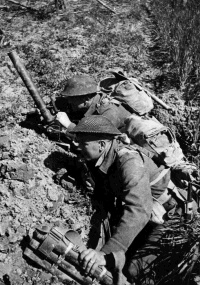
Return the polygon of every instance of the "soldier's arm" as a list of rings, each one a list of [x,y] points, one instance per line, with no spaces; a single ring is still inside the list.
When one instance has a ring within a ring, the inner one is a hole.
[[[121,164],[119,174],[121,176],[122,190],[122,200],[124,204],[123,208],[124,212],[114,233],[105,245],[101,249],[104,253],[108,254],[112,252],[116,252],[121,250],[126,251],[131,244],[135,238],[145,226],[148,222],[150,218],[153,204],[152,199],[148,173],[145,167],[142,159],[139,154],[133,154],[128,154],[124,155],[120,162]]]
[[[127,117],[130,116],[130,112],[129,112],[121,105],[118,106],[114,104],[109,104],[104,106],[104,105],[99,107],[97,110],[98,114],[102,115],[108,118],[116,128],[121,129],[123,126],[124,128],[124,122]]]

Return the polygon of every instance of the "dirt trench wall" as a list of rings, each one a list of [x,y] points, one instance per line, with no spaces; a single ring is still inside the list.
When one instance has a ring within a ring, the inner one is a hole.
[[[0,137],[0,196],[1,204],[0,209],[1,213],[0,222],[0,280],[9,279],[12,284],[24,284],[37,281],[37,284],[45,284],[42,282],[53,282],[53,277],[50,275],[31,267],[23,257],[23,251],[34,230],[38,225],[45,224],[61,224],[66,226],[66,228],[77,230],[85,241],[89,229],[88,218],[88,202],[79,192],[73,193],[74,185],[70,184],[72,188],[67,190],[56,184],[53,179],[55,173],[53,170],[51,156],[54,152],[62,154],[62,150],[57,147],[45,137],[43,138],[31,130],[26,130],[17,125],[9,130],[4,130]],[[47,284],[61,284],[57,282]]]

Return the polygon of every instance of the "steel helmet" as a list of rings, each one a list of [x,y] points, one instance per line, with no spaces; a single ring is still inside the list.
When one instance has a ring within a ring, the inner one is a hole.
[[[68,78],[66,85],[64,89],[61,93],[61,95],[68,97],[69,96],[78,96],[96,93],[97,91],[97,84],[93,78],[87,75],[77,75],[73,77],[69,79]]]
[[[82,133],[83,134],[87,133],[88,134],[97,134],[112,135],[114,136],[123,134],[112,124],[112,123],[109,119],[104,116],[100,115],[89,115],[91,116],[87,116],[81,119],[79,122],[73,129],[70,133],[80,134]]]

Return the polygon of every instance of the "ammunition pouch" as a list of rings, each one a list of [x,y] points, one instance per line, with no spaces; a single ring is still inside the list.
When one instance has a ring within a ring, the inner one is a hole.
[[[51,274],[55,275],[60,279],[66,282],[72,282],[69,284],[81,284],[85,285],[94,284],[99,282],[106,285],[113,285],[113,281],[112,274],[104,267],[98,267],[95,271],[94,276],[86,275],[79,262],[79,253],[86,248],[77,232],[59,227],[50,227],[44,226],[36,229],[30,242],[28,246],[25,250],[24,255],[33,261],[38,265],[50,272]]]

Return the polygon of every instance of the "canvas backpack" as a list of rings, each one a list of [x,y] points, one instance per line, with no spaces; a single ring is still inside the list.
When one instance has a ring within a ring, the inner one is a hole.
[[[152,154],[152,158],[155,158],[167,167],[173,167],[180,163],[183,159],[184,155],[181,148],[174,135],[170,128],[166,127],[162,124],[154,117],[140,117],[134,114],[133,114],[125,120],[125,128],[126,132],[133,142],[146,149]]]
[[[129,137],[133,142],[146,149],[151,153],[151,157],[167,167],[173,168],[182,163],[183,169],[187,162],[175,136],[170,128],[166,127],[162,124],[154,117],[150,117],[148,114],[153,108],[153,103],[152,99],[143,87],[141,86],[136,78],[128,78],[122,73],[112,72],[115,77],[108,77],[99,82],[98,89],[99,93],[102,93],[101,102],[106,103],[111,102],[115,104],[121,103],[132,115],[125,120],[125,131]]]
[[[108,77],[99,82],[98,89],[99,93],[103,94],[102,98],[104,101],[107,100],[107,102],[119,103],[123,105],[130,113],[135,113],[141,116],[146,114],[153,109],[153,102],[151,98],[145,90],[141,86],[136,78],[128,78],[123,75],[123,73],[119,73],[113,72],[116,77]]]

